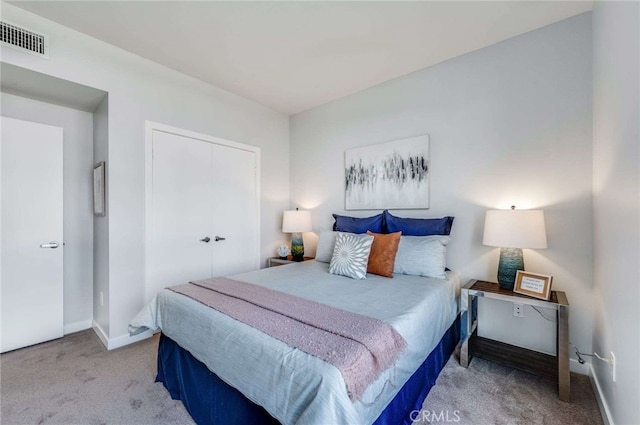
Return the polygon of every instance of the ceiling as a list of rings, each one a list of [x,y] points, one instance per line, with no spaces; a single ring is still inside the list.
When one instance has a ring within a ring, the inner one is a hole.
[[[594,1],[339,1],[260,1],[256,2],[182,1],[15,1],[14,5],[226,90],[287,114],[300,112],[395,78],[590,10]]]

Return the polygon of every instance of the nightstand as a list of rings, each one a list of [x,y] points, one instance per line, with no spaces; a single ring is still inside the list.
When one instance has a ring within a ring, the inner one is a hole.
[[[272,267],[285,265],[299,262],[297,261],[293,261],[291,255],[290,255],[285,259],[278,257],[273,257],[268,259],[268,267]],[[315,259],[312,257],[304,257],[303,261],[307,261]]]
[[[479,280],[471,280],[461,288],[461,343],[460,362],[463,367],[468,367],[471,360],[475,356],[507,365],[515,368],[553,378],[558,380],[558,388],[559,400],[570,402],[569,338],[569,304],[565,293],[561,291],[551,291],[551,296],[549,301],[533,298],[500,288],[498,284]],[[477,331],[478,322],[477,307],[477,301],[479,297],[483,297],[508,302],[556,310],[556,355],[554,356],[478,336]]]

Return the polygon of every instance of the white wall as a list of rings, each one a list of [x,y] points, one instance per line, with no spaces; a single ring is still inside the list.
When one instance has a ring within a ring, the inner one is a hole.
[[[108,201],[105,207],[107,212],[105,216],[95,216],[93,224],[94,238],[94,265],[93,276],[94,280],[93,303],[93,321],[99,335],[105,336],[109,335],[109,251],[109,225],[108,214],[109,206]],[[108,112],[109,104],[107,95],[94,111],[93,144],[93,165],[105,160],[105,175],[106,179],[105,186],[105,194],[108,199],[110,170],[107,162],[108,158],[109,136],[108,132],[109,120]]]
[[[640,370],[639,366],[640,354],[640,109],[640,56],[640,4],[636,2],[596,2],[593,12],[593,44],[594,66],[593,78],[594,190],[594,319],[593,350],[608,358],[610,352],[615,352],[617,381],[613,383],[610,367],[606,364],[595,359],[592,364],[594,375],[611,422],[620,425],[640,424]]]
[[[283,238],[280,229],[281,212],[289,207],[289,121],[287,116],[164,67],[2,2],[3,19],[50,35],[50,56],[48,60],[1,46],[2,61],[103,90],[108,92],[108,149],[107,168],[109,175],[108,188],[108,291],[105,295],[105,307],[97,306],[97,310],[108,308],[108,329],[105,336],[112,347],[130,342],[126,325],[142,306],[144,295],[144,121],[149,120],[259,147],[262,155],[261,174],[261,230],[262,264],[270,257]]]
[[[0,93],[0,103],[2,115],[8,117],[62,127],[63,131],[63,207],[64,249],[64,330],[65,334],[91,327],[93,312],[92,294],[93,290],[93,227],[91,174],[93,157],[93,118],[91,113],[85,112],[4,93]]]
[[[584,351],[591,350],[592,248],[591,51],[591,15],[584,14],[388,82],[291,117],[291,205],[311,209],[315,229],[331,228],[331,212],[367,217],[379,211],[344,211],[344,150],[428,133],[431,137],[431,209],[425,210],[393,211],[398,215],[410,217],[456,216],[448,258],[448,266],[460,272],[464,279],[474,278],[495,280],[499,249],[481,245],[484,214],[487,209],[508,207],[513,204],[521,208],[541,208],[545,210],[549,249],[543,250],[525,250],[525,263],[528,270],[554,275],[554,289],[566,291],[571,305],[570,329],[572,341]],[[493,307],[496,327],[509,330],[505,325],[531,320],[525,342],[516,326],[504,338],[544,349],[555,340],[535,312],[525,310],[525,319],[513,318],[510,304]],[[309,252],[315,248],[311,235],[305,235]]]

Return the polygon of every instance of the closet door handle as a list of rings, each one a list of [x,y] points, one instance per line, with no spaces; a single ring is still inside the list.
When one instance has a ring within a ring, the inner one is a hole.
[[[221,241],[227,240],[225,239],[227,238],[216,236],[215,236],[215,240],[216,242]]]
[[[40,248],[49,248],[54,249],[59,247],[59,243],[55,241],[51,241],[51,242],[39,245]]]
[[[199,240],[206,243],[210,242],[211,239],[208,236],[202,239]]]

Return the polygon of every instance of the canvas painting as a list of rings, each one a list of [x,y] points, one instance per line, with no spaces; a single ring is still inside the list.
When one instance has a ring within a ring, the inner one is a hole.
[[[430,172],[429,151],[429,135],[415,137],[359,148],[352,149],[345,152],[345,206],[346,210],[387,209],[420,209],[429,208],[429,176]]]

